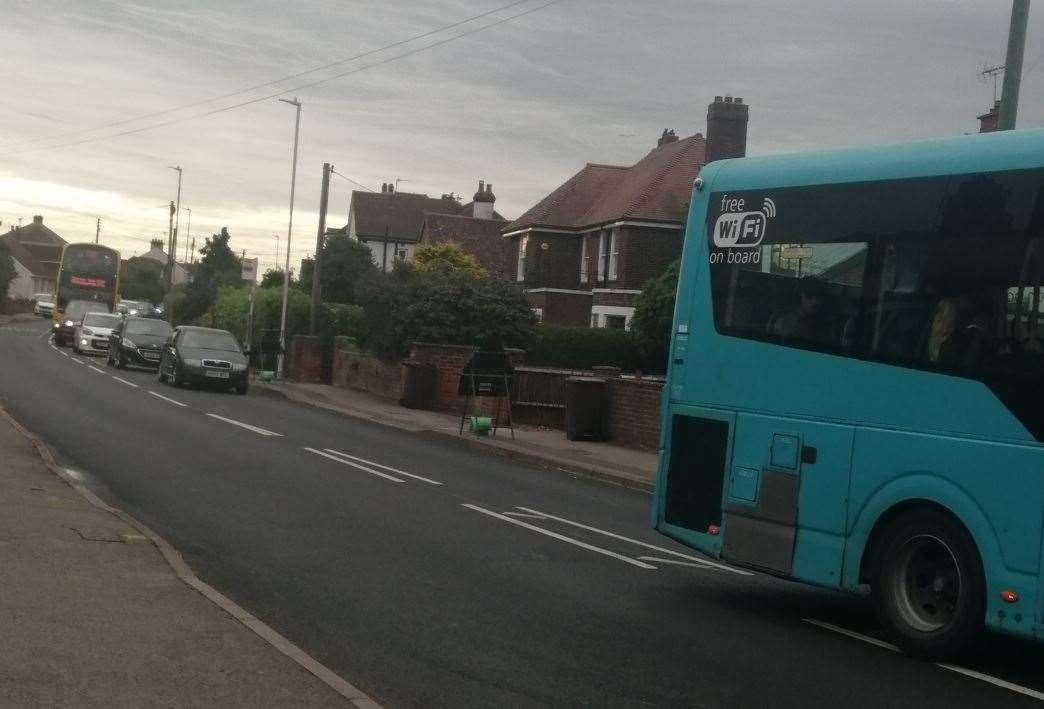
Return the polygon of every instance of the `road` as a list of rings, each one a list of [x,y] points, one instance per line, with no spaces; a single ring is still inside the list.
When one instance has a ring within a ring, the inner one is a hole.
[[[648,528],[649,495],[480,451],[447,438],[409,432],[296,404],[260,392],[242,396],[161,385],[151,372],[107,369],[102,359],[75,357],[48,344],[46,322],[0,327],[0,404],[54,448],[62,464],[82,474],[103,498],[125,509],[171,542],[201,577],[388,707],[584,706],[655,707],[851,706],[996,707],[1040,705],[1044,652],[1039,645],[992,635],[959,663],[972,674],[909,659],[873,642],[881,635],[866,600],[703,563]]]

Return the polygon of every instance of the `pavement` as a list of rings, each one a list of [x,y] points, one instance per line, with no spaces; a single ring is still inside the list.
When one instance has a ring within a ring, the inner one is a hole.
[[[253,391],[247,396],[160,384],[152,371],[108,369],[103,362],[50,347],[45,324],[0,328],[0,404],[49,445],[58,463],[98,497],[169,541],[198,580],[340,678],[385,707],[761,707],[1036,707],[1044,697],[1043,646],[990,635],[954,668],[918,662],[889,649],[866,598],[782,581],[708,560],[650,529],[648,493],[546,465],[430,431],[405,429]],[[239,663],[239,649],[197,664],[192,653],[209,651],[219,634],[171,646],[159,665],[182,670],[183,692],[173,699],[162,685],[143,705],[230,705],[236,702],[193,692],[217,691],[216,662]],[[154,680],[130,653],[120,654],[103,645],[83,662],[111,688],[132,692]],[[41,641],[31,648],[37,662],[75,674],[80,657]],[[191,612],[172,620],[153,593],[164,630],[140,620],[151,638],[200,626]],[[0,705],[8,676],[20,676],[20,646],[6,642],[0,656]],[[41,618],[80,603],[80,592],[40,603]],[[264,685],[267,695],[253,697],[257,706],[277,705],[288,694]],[[134,584],[121,584],[130,616],[136,618]],[[104,546],[145,554],[147,545],[111,542]],[[0,511],[4,530],[26,505]],[[301,693],[293,704],[322,706],[322,699]],[[142,665],[155,650],[141,645]]]
[[[198,590],[186,584],[164,558],[148,533],[135,523],[94,503],[48,468],[34,444],[6,415],[0,415],[0,564],[4,579],[0,610],[4,641],[0,646],[0,697],[4,706],[155,707],[207,706],[218,707],[347,707],[350,702],[278,650]]]
[[[258,380],[252,385],[259,390],[281,395],[293,401],[415,432],[425,432],[452,437],[486,449],[566,471],[579,473],[636,489],[652,491],[657,467],[658,453],[628,448],[603,442],[569,441],[562,431],[516,424],[513,439],[509,429],[501,428],[496,436],[478,437],[465,432],[461,437],[459,417],[453,414],[404,408],[394,402],[365,392],[328,385],[299,383],[290,381],[265,383]]]

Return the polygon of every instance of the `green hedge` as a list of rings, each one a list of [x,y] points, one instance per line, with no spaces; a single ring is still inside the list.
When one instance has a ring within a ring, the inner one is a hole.
[[[640,370],[648,374],[663,373],[664,364],[647,357],[630,332],[615,329],[542,325],[537,327],[526,351],[526,363],[531,365],[572,369],[589,369],[594,366],[616,366],[628,371]]]

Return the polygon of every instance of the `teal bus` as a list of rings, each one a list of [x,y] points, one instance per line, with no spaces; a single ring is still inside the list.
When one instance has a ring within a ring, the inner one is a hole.
[[[707,164],[694,185],[685,236],[662,417],[661,451],[652,516],[656,530],[711,557],[795,581],[852,591],[869,584],[879,618],[900,647],[916,657],[945,657],[966,646],[985,627],[1029,638],[1044,638],[1044,444],[1044,130],[989,133],[876,147],[726,160]]]

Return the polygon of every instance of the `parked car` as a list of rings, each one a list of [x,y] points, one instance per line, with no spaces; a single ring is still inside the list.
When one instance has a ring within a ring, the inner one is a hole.
[[[107,364],[120,368],[131,366],[158,369],[163,349],[173,329],[167,321],[131,316],[123,318],[113,330],[110,336],[110,340]]]
[[[164,349],[158,375],[160,381],[180,386],[186,383],[235,389],[240,395],[248,392],[248,361],[239,344],[232,334],[224,330],[190,326],[181,326],[173,331]]]
[[[34,295],[32,299],[34,306],[34,314],[38,316],[48,318],[52,317],[54,307],[53,294],[47,293],[39,293]]]
[[[54,334],[55,344],[59,346],[69,346],[73,344],[76,326],[88,312],[99,312],[108,313],[110,309],[103,303],[87,300],[71,300],[66,304],[61,320],[54,327]]]
[[[108,352],[110,345],[110,336],[113,329],[121,320],[119,315],[103,312],[87,312],[75,327],[72,348],[75,354],[100,354]]]
[[[144,301],[121,299],[116,308],[117,313],[127,316],[141,316],[146,309],[146,302]],[[151,304],[148,304],[148,314],[151,314],[152,308]]]

